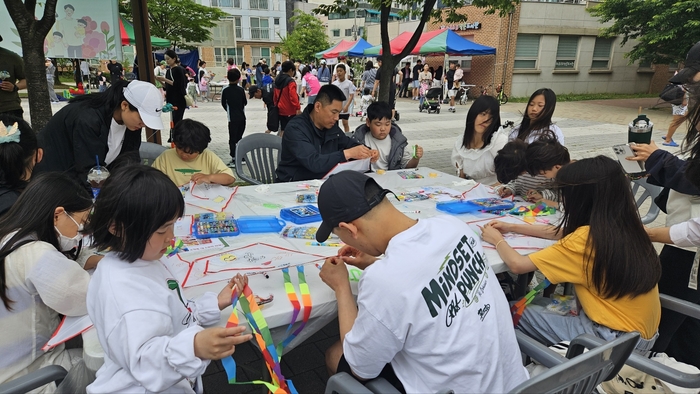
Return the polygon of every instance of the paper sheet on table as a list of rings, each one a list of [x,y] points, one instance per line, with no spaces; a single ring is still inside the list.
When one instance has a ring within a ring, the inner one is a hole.
[[[213,212],[223,212],[233,198],[233,197],[239,187],[234,188],[215,184],[208,184],[204,183],[196,184],[192,182],[188,185],[184,185],[181,189],[183,192],[185,203],[197,207]]]
[[[200,258],[192,262],[185,278],[181,283],[183,288],[229,280],[233,276],[238,273],[251,275],[304,264],[314,261],[321,261],[326,257],[319,255],[310,254],[263,243],[257,243],[238,248],[229,250],[213,255]],[[184,266],[179,268],[180,273],[184,270]]]
[[[557,241],[511,233],[504,234],[504,238],[509,245],[515,250],[534,251],[543,249],[555,243]],[[504,222],[518,224],[528,224],[527,222],[517,217],[505,215],[507,216],[496,217],[466,222],[477,235],[481,236],[481,230],[478,226],[483,226],[493,220],[503,221]],[[495,246],[487,242],[483,241],[483,246],[486,248],[495,249]]]
[[[175,237],[185,237],[190,236],[192,232],[193,216],[189,215],[185,215],[176,221],[174,227],[174,233]]]
[[[94,325],[88,315],[74,317],[72,316],[65,316],[47,343],[42,348],[43,351],[47,351],[81,334]]]
[[[370,158],[365,158],[367,159],[356,160],[344,162],[337,165],[326,174],[322,179],[326,179],[332,175],[343,171],[350,170],[364,173],[370,170]]]

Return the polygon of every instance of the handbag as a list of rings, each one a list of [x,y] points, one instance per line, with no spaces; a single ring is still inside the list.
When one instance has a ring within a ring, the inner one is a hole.
[[[671,84],[667,84],[659,95],[662,101],[668,102],[674,105],[682,105],[685,93],[681,85],[673,84],[669,83]]]
[[[194,105],[194,102],[191,96],[187,94],[185,96],[184,94],[185,101],[187,106],[190,107]]]
[[[278,131],[280,122],[279,119],[279,110],[278,105],[282,95],[284,88],[280,90],[280,94],[276,103],[272,106],[268,107],[268,111],[267,126],[268,130],[273,131]],[[274,96],[274,88],[273,90],[273,98]]]

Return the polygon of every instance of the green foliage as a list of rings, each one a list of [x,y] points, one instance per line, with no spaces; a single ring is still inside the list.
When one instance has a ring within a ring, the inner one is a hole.
[[[217,8],[205,6],[198,4],[193,0],[147,0],[148,5],[150,28],[150,35],[168,39],[175,45],[185,42],[198,43],[211,39],[211,29],[216,26],[216,22],[229,14]],[[120,3],[120,13],[128,18],[132,17],[131,2],[123,0]]]
[[[700,36],[700,1],[694,0],[606,0],[588,11],[603,23],[612,21],[613,25],[603,30],[603,35],[608,36],[623,35],[622,45],[630,39],[639,41],[627,55],[631,62],[641,59],[660,64],[684,61],[687,52],[698,40]]]
[[[295,10],[294,15],[289,21],[293,27],[292,32],[285,37],[280,37],[280,41],[279,52],[286,54],[288,57],[300,61],[310,61],[315,59],[315,53],[328,49],[331,45],[326,35],[325,28],[320,20],[312,15],[304,13],[299,10]]]

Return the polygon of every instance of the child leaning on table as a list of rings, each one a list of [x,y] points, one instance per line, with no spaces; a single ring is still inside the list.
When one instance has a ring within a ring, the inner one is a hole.
[[[530,202],[537,203],[543,202],[551,207],[559,208],[558,195],[551,188],[551,180],[542,175],[533,176],[527,173],[527,165],[526,152],[529,145],[521,140],[515,140],[506,144],[498,153],[494,159],[495,170],[498,181],[503,183],[495,188],[501,198],[516,195],[521,196],[526,200]]]
[[[355,130],[354,137],[357,141],[370,148],[373,153],[373,157],[378,154],[378,160],[371,162],[372,170],[394,170],[406,168],[416,168],[423,155],[423,148],[419,146],[408,146],[408,141],[399,128],[392,121],[392,110],[389,104],[382,102],[375,102],[368,106],[366,124],[361,125]]]
[[[233,173],[216,154],[206,148],[211,141],[210,130],[203,123],[189,119],[185,119],[177,123],[173,131],[173,142],[175,148],[164,151],[155,161],[152,166],[166,174],[178,187],[193,181],[197,183],[209,183],[225,185],[229,185],[236,181]]]
[[[221,310],[231,305],[231,296],[234,286],[244,287],[247,278],[237,276],[231,280],[218,295],[208,291],[196,300],[185,299],[179,283],[160,260],[174,236],[174,222],[183,215],[184,203],[180,190],[161,172],[151,167],[140,165],[131,165],[120,169],[110,176],[102,188],[86,231],[92,234],[94,246],[101,250],[109,251],[101,261],[88,286],[87,309],[97,331],[100,344],[104,350],[104,363],[97,373],[96,380],[86,388],[88,393],[145,393],[158,392],[199,393],[203,392],[201,377],[211,360],[221,359],[234,353],[235,346],[251,339],[251,335],[242,335],[244,326],[229,328],[220,327],[202,328],[220,322]]]

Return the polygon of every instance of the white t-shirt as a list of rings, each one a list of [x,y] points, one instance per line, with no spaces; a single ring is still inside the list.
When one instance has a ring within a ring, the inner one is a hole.
[[[347,78],[342,82],[337,79],[333,82],[333,85],[338,86],[343,92],[346,98],[343,102],[343,110],[349,101],[347,100],[353,100],[356,89],[355,85]],[[345,111],[341,114],[346,114],[350,111]]]
[[[343,344],[345,358],[356,375],[367,379],[376,377],[389,361],[407,393],[435,393],[451,389],[461,392],[488,393],[505,393],[527,379],[528,375],[522,364],[507,301],[491,268],[485,258],[480,240],[464,222],[452,217],[440,216],[421,220],[417,224],[391,239],[383,258],[365,269],[358,286],[358,315]]]
[[[482,149],[467,149],[463,147],[463,139],[461,138],[455,141],[451,157],[451,162],[457,167],[458,171],[461,170],[469,177],[480,183],[491,185],[497,182],[494,161],[498,151],[508,142],[508,137],[504,129],[499,129],[492,137],[490,144]]]
[[[532,131],[525,142],[529,144],[535,141],[544,134],[549,131],[553,132],[556,137],[558,142],[562,145],[565,145],[563,133],[561,129],[555,124],[551,124],[548,129],[544,129]],[[519,124],[513,128],[509,136],[509,141],[512,141],[516,139],[521,125]]]
[[[139,259],[132,263],[119,259],[115,253],[108,253],[100,262],[88,287],[87,309],[97,331],[100,344],[104,350],[104,363],[97,373],[96,380],[86,388],[88,393],[153,393],[157,392],[178,393],[203,393],[201,377],[210,361],[194,356],[194,336],[208,326],[219,322],[220,314],[216,293],[205,293],[196,302],[182,298],[182,289],[176,283],[174,277],[160,261],[147,261]]]
[[[111,120],[110,129],[108,137],[108,151],[106,155],[105,162],[107,164],[111,164],[117,157],[121,151],[126,130],[126,125],[120,125],[112,118]]]
[[[371,163],[371,168],[375,171],[378,169],[388,170],[388,160],[391,150],[391,137],[389,136],[382,140],[374,138],[369,131],[365,136],[365,145],[371,149],[379,151],[379,158],[376,163]],[[404,168],[409,161],[413,158],[413,153],[411,148],[410,150],[408,145],[403,151],[403,156],[401,160],[401,167]]]

